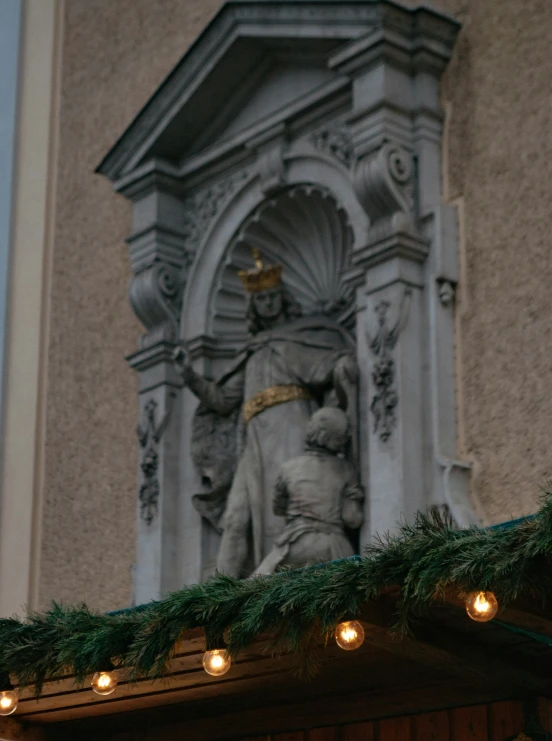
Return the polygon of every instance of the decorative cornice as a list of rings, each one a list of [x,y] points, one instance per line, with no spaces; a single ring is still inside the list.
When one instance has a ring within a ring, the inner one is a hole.
[[[429,253],[429,243],[425,240],[408,232],[398,232],[394,234],[372,241],[365,247],[354,251],[351,255],[351,273],[355,270],[356,266],[362,265],[363,269],[368,269],[388,260],[398,258],[406,259],[418,263],[424,263]]]
[[[233,340],[225,337],[223,341],[208,335],[202,335],[193,338],[187,342],[187,347],[191,360],[196,360],[201,358],[216,359],[230,359],[235,357],[237,349],[241,346],[246,338],[245,335]]]
[[[137,351],[127,356],[126,360],[133,369],[139,372],[144,372],[161,364],[166,363],[172,366],[173,362],[172,354],[176,345],[174,341],[161,340],[156,344]]]

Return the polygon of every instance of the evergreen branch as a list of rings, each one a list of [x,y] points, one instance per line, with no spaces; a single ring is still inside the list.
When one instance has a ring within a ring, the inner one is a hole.
[[[523,595],[538,599],[545,605],[552,594],[552,490],[545,491],[538,515],[503,528],[454,530],[450,522],[435,515],[418,515],[413,524],[403,524],[397,534],[388,536],[365,549],[363,556],[247,580],[218,575],[204,584],[189,586],[149,605],[105,615],[91,611],[85,606],[71,607],[55,604],[44,613],[29,613],[25,619],[0,619],[0,670],[9,672],[19,685],[34,685],[38,697],[45,682],[69,673],[81,685],[87,676],[111,665],[128,667],[131,680],[165,675],[177,641],[187,629],[204,628],[207,648],[221,647],[224,639],[232,656],[251,645],[262,635],[270,635],[273,653],[295,652],[301,666],[313,668],[321,641],[328,638],[339,621],[359,614],[363,605],[375,599],[385,587],[396,586],[402,590],[394,630],[407,633],[413,619],[447,589],[455,589],[461,594],[480,589],[494,591],[502,607]]]

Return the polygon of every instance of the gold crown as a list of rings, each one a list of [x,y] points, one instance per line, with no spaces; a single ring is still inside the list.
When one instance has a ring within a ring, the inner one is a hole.
[[[270,265],[264,268],[260,255],[260,251],[257,248],[253,248],[253,256],[256,267],[253,269],[237,272],[240,278],[246,291],[249,292],[258,292],[279,286],[281,282],[282,265]]]

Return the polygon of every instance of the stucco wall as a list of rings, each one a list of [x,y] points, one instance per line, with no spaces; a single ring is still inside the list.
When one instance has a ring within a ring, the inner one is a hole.
[[[134,561],[136,448],[136,381],[123,356],[134,349],[140,328],[132,316],[125,291],[130,272],[124,239],[130,231],[130,210],[123,198],[113,195],[108,181],[92,173],[95,166],[221,4],[220,0],[66,0],[61,94],[59,163],[49,351],[44,506],[40,602],[53,598],[74,601],[83,599],[102,610],[127,605],[131,597],[131,565]],[[552,40],[552,6],[548,0],[436,0],[432,4],[455,14],[464,24],[453,60],[445,76],[442,95],[447,111],[443,188],[446,197],[461,204],[463,245],[457,340],[461,453],[475,461],[473,492],[489,522],[533,511],[539,483],[551,472],[552,369],[548,348],[551,326],[548,291],[552,276],[552,262],[548,257],[547,218],[552,196],[550,120],[552,101],[549,91],[549,50]]]
[[[475,461],[473,491],[491,522],[534,511],[541,483],[552,474],[552,367],[549,348],[552,329],[552,314],[548,292],[552,277],[549,230],[552,195],[551,129],[552,99],[550,92],[549,52],[552,41],[552,4],[547,0],[471,0],[453,62],[444,78],[443,99],[449,104],[445,193],[450,199],[461,198],[464,239],[462,284],[457,342],[461,370],[459,396],[465,453]]]
[[[85,600],[98,609],[113,609],[131,604],[131,570],[135,549],[137,381],[123,358],[134,349],[141,330],[130,309],[126,293],[130,270],[124,238],[130,233],[130,207],[124,199],[113,194],[109,182],[93,172],[99,161],[201,30],[220,3],[214,0],[66,0],[61,95],[59,162],[52,283],[42,541],[39,596],[41,605],[52,599],[74,602]]]

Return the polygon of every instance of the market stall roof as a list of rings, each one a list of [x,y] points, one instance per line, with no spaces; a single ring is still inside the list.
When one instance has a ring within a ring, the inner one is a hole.
[[[437,515],[420,515],[415,523],[403,526],[400,532],[365,551],[364,556],[241,581],[220,575],[209,582],[184,588],[161,601],[112,615],[97,615],[84,608],[54,608],[27,620],[0,620],[0,667],[28,689],[22,690],[15,718],[28,725],[51,729],[57,741],[77,738],[81,741],[137,730],[142,740],[157,739],[163,727],[170,736],[183,730],[195,741],[240,737],[317,722],[322,727],[346,718],[351,722],[516,698],[552,696],[552,627],[550,561],[552,546],[552,497],[548,493],[537,516],[494,528],[458,530]],[[491,622],[473,622],[466,613],[465,596],[470,590],[495,592],[502,609]],[[366,642],[356,651],[342,651],[329,636],[338,623],[353,616],[363,624]],[[219,677],[208,676],[201,665],[205,648],[215,648],[225,641],[235,660],[229,672]],[[118,665],[119,685],[113,694],[102,698],[90,690],[90,672],[99,671],[111,660]],[[319,671],[308,682],[291,674],[300,659],[312,670],[319,662]],[[143,735],[146,728],[158,729],[151,736]]]
[[[454,596],[433,606],[430,616],[418,621],[413,636],[394,638],[387,629],[399,593],[391,591],[363,610],[362,617],[366,638],[362,648],[346,653],[332,643],[322,650],[320,671],[312,680],[296,679],[291,672],[296,661],[295,655],[270,656],[268,640],[260,640],[241,654],[227,675],[212,678],[203,671],[204,634],[201,630],[190,631],[181,638],[166,679],[128,683],[123,678],[114,694],[105,699],[93,693],[88,686],[77,688],[70,677],[47,683],[39,701],[34,698],[32,689],[23,692],[16,718],[35,724],[55,724],[57,738],[98,738],[103,732],[155,726],[184,727],[191,739],[220,739],[232,736],[232,729],[238,727],[243,735],[261,733],[268,723],[274,729],[285,729],[302,718],[315,717],[321,726],[333,723],[344,717],[354,721],[527,696],[550,695],[552,683],[549,667],[552,656],[552,615],[527,602],[503,611],[498,620],[483,625],[468,620],[462,603]]]

